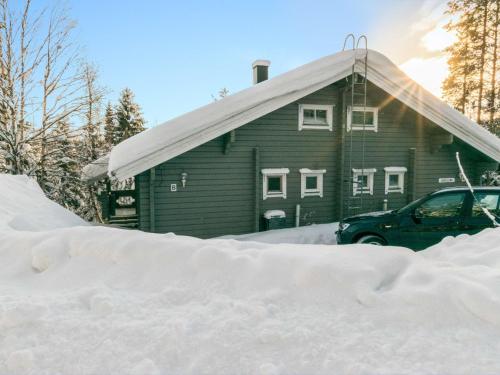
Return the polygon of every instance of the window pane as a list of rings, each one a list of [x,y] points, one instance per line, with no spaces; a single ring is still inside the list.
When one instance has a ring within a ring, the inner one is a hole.
[[[462,208],[465,196],[465,193],[458,193],[456,194],[448,194],[433,198],[427,201],[417,208],[416,212],[420,217],[427,218],[436,218],[455,217],[460,216],[460,212]]]
[[[314,112],[316,112],[312,109],[304,109],[303,113],[304,117],[304,121],[305,123],[309,123],[314,122],[315,118]]]
[[[316,120],[318,123],[327,124],[327,111],[325,110],[316,110]]]
[[[352,114],[352,124],[355,125],[363,125],[363,111],[353,111]],[[365,120],[365,125],[372,126],[373,126],[374,122],[374,113],[372,112],[368,112],[367,110]]]
[[[268,179],[268,192],[280,192],[282,191],[281,187],[281,183],[282,177],[280,176],[269,176]]]
[[[492,214],[496,215],[500,215],[499,202],[499,195],[492,193],[476,193],[476,197],[479,202],[474,202],[472,210],[472,217],[486,216],[481,208],[481,206],[489,210]]]
[[[317,177],[315,176],[306,176],[306,189],[309,190],[316,190],[318,189],[317,184]]]
[[[393,175],[389,175],[389,187],[398,188],[399,188],[399,179],[400,175],[396,174],[391,174]]]
[[[368,188],[368,176],[366,175],[361,175],[357,177],[357,189],[364,189]]]

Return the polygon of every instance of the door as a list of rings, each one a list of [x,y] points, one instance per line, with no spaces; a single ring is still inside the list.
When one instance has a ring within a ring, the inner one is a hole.
[[[472,206],[468,213],[464,219],[463,232],[472,235],[477,233],[486,228],[493,227],[493,224],[491,220],[484,212],[481,207],[484,207],[494,215],[500,218],[500,192],[496,191],[481,191],[479,192],[475,192],[476,199],[472,199]]]
[[[412,230],[413,239],[415,242],[410,247],[417,250],[424,249],[437,243],[446,236],[456,236],[461,232],[465,207],[466,192],[447,192],[442,194],[432,196],[427,200],[421,203],[421,205],[417,206],[411,216],[414,223]]]

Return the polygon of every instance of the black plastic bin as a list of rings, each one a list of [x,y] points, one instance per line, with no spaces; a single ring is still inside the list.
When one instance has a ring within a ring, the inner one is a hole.
[[[286,216],[284,211],[280,210],[270,210],[265,212],[263,216],[264,224],[264,230],[282,229],[286,227]]]

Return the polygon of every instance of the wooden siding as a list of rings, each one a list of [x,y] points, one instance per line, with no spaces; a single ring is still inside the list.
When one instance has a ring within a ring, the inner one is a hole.
[[[152,193],[149,170],[137,176],[139,221],[139,229],[151,231],[151,213],[155,223],[154,232],[172,232],[205,238],[228,234],[241,234],[255,231],[257,222],[262,229],[262,215],[267,210],[280,209],[286,212],[286,224],[290,227],[295,224],[296,204],[301,206],[300,225],[338,221],[352,191],[350,184],[345,182],[351,175],[348,157],[350,144],[349,133],[345,131],[347,105],[344,99],[348,94],[339,82],[238,128],[234,134],[234,141],[226,148],[231,137],[219,137],[156,167],[156,176]],[[418,196],[445,186],[438,183],[438,177],[455,177],[458,183],[458,171],[455,160],[455,150],[461,151],[464,166],[476,184],[481,172],[496,165],[488,162],[485,157],[459,141],[439,148],[431,146],[433,137],[444,132],[376,87],[369,86],[368,106],[379,106],[378,132],[365,132],[365,168],[376,168],[373,195],[364,195],[364,211],[382,210],[384,198],[388,200],[388,209],[401,207],[414,195]],[[312,129],[298,130],[298,104],[325,104],[333,106],[333,131]],[[262,199],[262,176],[260,170],[264,168],[288,168],[287,183],[287,199],[275,198]],[[324,197],[300,197],[300,168],[324,169]],[[407,167],[404,194],[398,193],[385,194],[385,166]],[[361,132],[353,132],[353,168],[362,168]],[[188,174],[186,188],[181,186],[181,175],[184,171]],[[177,192],[170,192],[170,184],[177,184]],[[154,200],[154,214],[150,210],[152,196]],[[411,149],[415,149],[414,164]],[[415,181],[410,178],[414,173]]]

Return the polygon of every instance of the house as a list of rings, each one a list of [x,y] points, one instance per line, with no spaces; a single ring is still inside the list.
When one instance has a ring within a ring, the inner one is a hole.
[[[134,202],[124,200],[125,209],[135,209],[138,229],[153,232],[172,232],[204,238],[264,230],[263,214],[270,210],[281,210],[286,214],[285,226],[331,222],[356,213],[398,208],[424,194],[440,188],[462,184],[454,154],[459,151],[467,176],[477,185],[484,171],[498,168],[500,157],[500,140],[428,92],[410,79],[386,57],[376,51],[360,49],[338,52],[268,80],[269,61],[259,60],[253,64],[254,86],[154,127],[115,146],[111,153],[85,169],[85,178],[90,181],[108,178],[120,180],[134,178],[136,188],[127,192],[106,192],[102,195],[105,214],[116,219],[117,199],[128,193]]]

